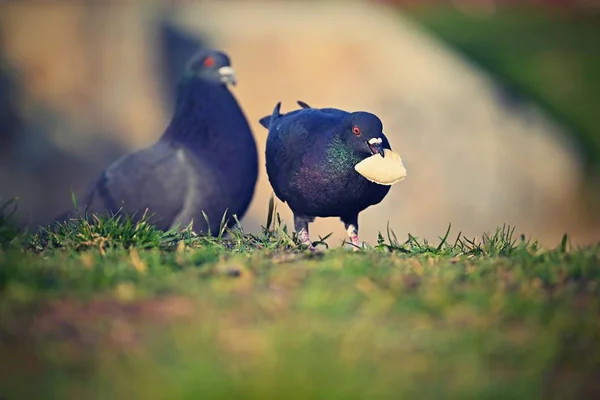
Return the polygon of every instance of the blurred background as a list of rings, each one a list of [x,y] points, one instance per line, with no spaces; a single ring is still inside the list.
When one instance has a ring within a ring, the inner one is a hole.
[[[587,244],[600,239],[600,9],[597,1],[445,1],[267,1],[41,1],[2,1],[0,5],[0,199],[19,197],[17,217],[22,224],[34,226],[45,223],[71,206],[71,191],[78,193],[108,164],[127,152],[149,145],[161,135],[172,114],[175,84],[186,60],[200,47],[216,47],[229,53],[239,81],[233,91],[251,123],[260,151],[261,171],[251,208],[242,222],[246,231],[257,231],[265,221],[271,189],[264,169],[265,130],[257,122],[281,100],[283,112],[296,108],[296,99],[314,106],[370,111],[380,116],[393,148],[403,156],[409,174],[406,180],[394,186],[385,200],[360,215],[361,239],[373,242],[388,222],[401,240],[409,233],[436,241],[452,222],[453,234],[480,235],[506,223],[552,247],[566,231],[571,234],[573,244]],[[338,219],[322,219],[313,224],[312,237],[334,232],[332,245],[337,246],[346,233]],[[288,225],[292,225],[291,213],[284,203],[278,207]]]

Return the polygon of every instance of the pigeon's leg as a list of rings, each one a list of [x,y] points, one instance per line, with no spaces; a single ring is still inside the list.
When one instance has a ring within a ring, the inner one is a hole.
[[[360,250],[361,246],[358,235],[358,215],[350,217],[342,217],[341,219],[345,226],[350,241],[353,246],[353,250],[356,251]]]
[[[308,227],[309,223],[313,222],[314,218],[303,216],[301,216],[294,214],[294,221],[295,229],[302,244],[307,245],[310,250],[315,250],[309,237],[309,231]]]

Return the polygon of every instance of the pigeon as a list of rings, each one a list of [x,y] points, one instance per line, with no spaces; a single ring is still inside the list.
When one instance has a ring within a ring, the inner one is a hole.
[[[358,236],[358,214],[368,207],[380,203],[389,192],[391,186],[372,182],[357,172],[354,167],[365,159],[374,156],[386,158],[386,150],[392,152],[389,142],[384,134],[381,120],[374,114],[367,112],[349,112],[334,108],[312,108],[306,102],[298,101],[300,109],[284,114],[280,113],[281,101],[276,105],[272,115],[263,117],[258,122],[269,131],[266,146],[266,168],[270,184],[279,199],[288,204],[293,213],[295,230],[302,244],[314,250],[309,234],[308,225],[317,217],[339,217],[344,225],[353,248],[357,250],[361,247]]]
[[[148,147],[124,156],[106,168],[94,182],[89,185],[79,206],[95,214],[109,212],[113,214],[124,211],[138,221],[147,209],[151,223],[163,231],[193,224],[193,231],[199,234],[219,234],[221,220],[225,217],[229,226],[233,225],[233,214],[241,219],[247,210],[254,193],[258,172],[258,154],[256,144],[245,115],[226,85],[236,84],[235,73],[228,56],[222,52],[214,50],[201,50],[191,58],[178,85],[175,112],[166,130],[157,142]]]

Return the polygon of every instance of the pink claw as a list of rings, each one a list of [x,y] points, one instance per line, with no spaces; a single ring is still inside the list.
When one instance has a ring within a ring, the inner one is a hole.
[[[309,250],[311,251],[315,251],[316,249],[313,245],[312,247],[312,243],[310,240],[308,232],[305,230],[301,230],[300,233],[300,239],[301,243],[307,246],[308,246]]]
[[[355,251],[359,251],[361,247],[361,245],[357,234],[352,234],[351,237],[351,241],[353,245],[353,250]]]

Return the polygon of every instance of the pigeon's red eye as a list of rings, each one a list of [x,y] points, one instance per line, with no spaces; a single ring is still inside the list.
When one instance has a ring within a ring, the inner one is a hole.
[[[213,57],[206,57],[204,61],[204,65],[207,67],[212,67],[215,63],[215,61]]]
[[[359,136],[360,136],[361,132],[359,127],[357,126],[353,126],[352,131],[354,135]]]

